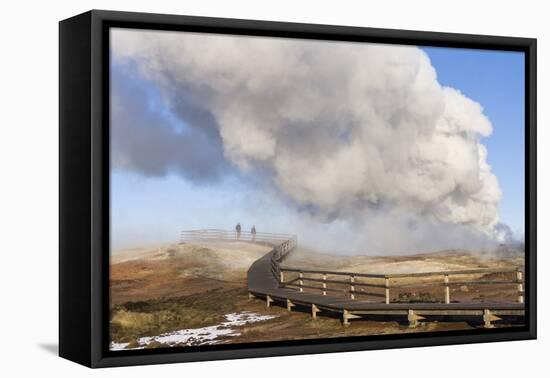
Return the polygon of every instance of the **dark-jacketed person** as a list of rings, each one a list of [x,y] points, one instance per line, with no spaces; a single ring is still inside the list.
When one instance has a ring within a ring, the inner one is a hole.
[[[241,227],[240,223],[237,223],[236,228],[235,226],[236,234],[236,239],[239,240],[240,238],[241,231]]]
[[[254,224],[251,229],[252,239],[254,242],[256,239],[256,229]]]

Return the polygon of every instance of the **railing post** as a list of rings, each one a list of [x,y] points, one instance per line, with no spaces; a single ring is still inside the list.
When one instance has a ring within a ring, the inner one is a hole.
[[[496,316],[488,309],[484,309],[483,315],[484,327],[487,328],[494,328],[494,326],[492,323],[493,321],[497,321],[502,319]]]
[[[449,279],[449,275],[447,274],[445,275],[444,275],[445,293],[445,303],[448,304],[450,303],[450,294]]]
[[[354,290],[354,280],[355,278],[352,274],[350,277],[350,297],[351,299],[355,299]]]
[[[322,285],[323,289],[323,295],[326,295],[327,292],[326,291],[327,286],[326,281],[327,277],[326,273],[323,273],[323,281]]]
[[[300,277],[299,284],[300,292],[303,292],[303,272],[299,272],[299,279]]]
[[[518,268],[516,272],[516,277],[518,284],[517,283],[518,298],[518,302],[520,303],[524,303],[523,286],[523,272]]]
[[[293,303],[292,302],[290,299],[287,299],[287,311],[291,312],[292,308],[293,307],[296,305]]]
[[[420,325],[419,319],[420,320],[424,319],[424,317],[420,316],[417,314],[416,314],[414,310],[410,309],[408,310],[408,314],[409,328],[415,328]]]
[[[388,304],[390,303],[390,288],[389,290],[390,285],[389,278],[386,277],[385,280],[385,303]]]
[[[315,319],[317,318],[317,313],[320,311],[318,307],[314,304],[312,304],[312,309],[311,307],[312,314],[312,318]]]

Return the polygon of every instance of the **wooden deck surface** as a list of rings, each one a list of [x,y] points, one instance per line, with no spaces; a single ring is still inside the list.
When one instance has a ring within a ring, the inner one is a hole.
[[[277,279],[273,274],[271,256],[275,252],[270,252],[253,263],[248,272],[248,289],[251,294],[258,297],[266,298],[269,306],[270,301],[289,301],[295,305],[315,306],[323,310],[360,315],[365,314],[396,315],[415,313],[419,315],[484,315],[489,311],[495,315],[524,315],[524,303],[498,302],[440,303],[385,303],[354,299],[347,299],[340,296],[325,295],[281,287]]]

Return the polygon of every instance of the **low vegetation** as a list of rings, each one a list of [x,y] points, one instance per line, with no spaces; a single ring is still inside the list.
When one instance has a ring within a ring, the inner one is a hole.
[[[398,297],[394,302],[401,303],[437,303],[442,301],[442,298],[428,292],[402,292],[404,293],[399,293]]]
[[[137,259],[131,259],[127,256],[111,266],[111,307],[110,318],[111,340],[117,343],[128,343],[127,348],[144,347],[138,341],[141,337],[155,336],[184,329],[193,329],[217,325],[226,321],[225,315],[247,311],[263,315],[267,314],[276,315],[273,319],[251,324],[236,326],[236,333],[220,342],[243,343],[269,341],[417,332],[442,331],[470,329],[476,326],[463,321],[441,322],[429,322],[417,328],[409,328],[406,318],[371,316],[355,320],[349,328],[342,327],[340,314],[320,312],[316,320],[311,319],[310,308],[297,306],[290,313],[286,309],[286,303],[275,303],[268,309],[264,300],[259,298],[249,299],[246,284],[246,270],[241,265],[233,266],[235,254],[242,252],[230,250],[218,256],[214,250],[193,249],[187,246],[181,250],[156,250]],[[440,265],[446,269],[472,269],[486,267],[507,267],[515,265],[516,261],[483,259],[467,254],[454,253],[381,258],[354,257],[312,256],[295,254],[300,266],[332,266],[335,261],[341,261],[337,268],[347,271],[366,271],[391,267],[395,270],[420,266],[427,270],[426,264]],[[493,294],[499,298],[509,294],[509,300],[514,301],[516,296],[515,285],[511,285],[509,290],[500,291],[488,285],[451,287],[451,297],[452,301],[491,300]],[[425,302],[443,302],[444,293],[442,287],[416,289],[411,287],[401,291],[391,290],[392,302],[404,303]],[[215,266],[203,264],[204,254],[210,258],[217,255]],[[145,348],[155,348],[167,346],[152,340]],[[492,274],[480,278],[485,280],[505,278]],[[251,251],[256,254],[262,251]]]
[[[130,302],[120,305],[114,305],[111,310],[111,333],[113,341],[122,342],[131,342],[143,336],[153,336],[185,328],[197,328],[217,324],[224,320],[224,315],[242,309],[238,307],[238,298],[245,299],[247,292],[243,289],[235,289],[225,290],[217,288],[203,293],[180,297],[168,297],[145,301]]]

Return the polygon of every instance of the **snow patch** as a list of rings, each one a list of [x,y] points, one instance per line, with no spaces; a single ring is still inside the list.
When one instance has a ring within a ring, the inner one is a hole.
[[[121,343],[111,342],[110,349],[112,351],[122,350],[126,349],[129,343]]]
[[[276,317],[275,315],[261,315],[248,311],[238,313],[225,314],[226,321],[217,325],[199,328],[185,329],[163,334],[157,336],[143,337],[136,340],[140,347],[132,348],[128,348],[129,343],[111,343],[110,350],[116,351],[117,350],[141,349],[152,342],[157,342],[173,346],[180,344],[187,345],[209,345],[220,344],[227,340],[220,340],[219,337],[232,337],[239,336],[241,333],[232,328],[248,324],[260,322],[272,319]]]

